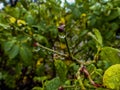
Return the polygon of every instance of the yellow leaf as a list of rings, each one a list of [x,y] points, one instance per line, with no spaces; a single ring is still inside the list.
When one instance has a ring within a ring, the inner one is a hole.
[[[41,64],[43,60],[43,58],[39,58],[36,64],[36,66],[42,65]]]
[[[69,66],[71,63],[74,63],[70,60],[65,60],[65,62],[64,60],[65,64]]]
[[[16,22],[16,18],[12,17],[9,18],[10,23],[15,23]]]
[[[33,32],[32,32],[30,27],[27,27],[28,31],[30,35],[33,35]]]
[[[23,79],[23,83],[26,83],[27,81],[27,76],[24,76]]]
[[[66,45],[62,43],[60,43],[60,48],[62,49],[66,49]]]
[[[65,19],[62,17],[59,22],[59,24],[65,24]]]
[[[19,26],[26,25],[26,22],[23,20],[17,20],[17,25]]]
[[[56,15],[54,18],[56,21],[58,19]]]
[[[26,39],[21,41],[23,42],[21,43],[27,43],[28,40]]]
[[[56,24],[57,28],[59,25],[58,21]]]
[[[29,31],[29,34],[32,35],[33,35],[32,31]]]
[[[80,15],[83,17],[86,17],[86,14],[84,13]]]

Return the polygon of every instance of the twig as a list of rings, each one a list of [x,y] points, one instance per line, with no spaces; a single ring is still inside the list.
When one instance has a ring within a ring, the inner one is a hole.
[[[83,68],[81,67],[80,67],[77,72],[76,75],[76,76],[79,81],[80,87],[81,85],[81,90],[86,90],[86,89],[83,83],[80,75],[80,70]],[[81,66],[83,66],[82,64]]]
[[[75,88],[77,86],[74,85],[72,86],[62,86],[65,88]]]
[[[81,60],[81,61],[73,56],[72,55],[72,59],[82,65],[88,65],[96,62],[93,60],[94,61],[89,61],[85,62]]]
[[[82,51],[80,48],[79,50],[73,53],[73,55],[75,55],[79,53],[79,52],[83,52]]]
[[[95,88],[100,87],[101,87],[101,85],[94,82],[90,75],[90,74],[84,65],[83,67],[82,65],[80,72],[84,73],[84,75],[88,78],[90,82]]]
[[[38,46],[51,52],[53,52],[59,55],[66,57],[68,57],[68,55],[60,53],[56,51],[46,47],[38,43],[37,42],[37,46]]]
[[[70,50],[67,39],[65,36],[65,41],[68,51],[70,57],[72,60],[72,55],[70,51]]]
[[[40,47],[49,51],[57,54],[65,57],[69,57],[68,56],[67,54],[63,54],[51,49],[44,46],[38,43],[36,43],[38,47]],[[81,61],[73,56],[71,54],[72,61],[74,61],[82,65],[87,65],[93,63],[95,63],[95,61],[86,61],[88,62]]]

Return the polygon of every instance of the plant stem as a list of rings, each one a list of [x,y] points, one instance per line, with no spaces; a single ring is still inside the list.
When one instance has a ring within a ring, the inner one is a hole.
[[[51,49],[44,46],[38,43],[37,42],[37,46],[38,46],[51,52],[53,52],[59,55],[66,57],[68,57],[68,55],[60,53]]]
[[[94,61],[89,61],[85,62],[81,60],[81,61],[75,57],[73,56],[72,55],[72,59],[80,64],[84,65],[88,65],[96,62],[93,60]]]
[[[75,88],[75,84],[74,86],[62,86],[65,88]]]
[[[86,90],[82,81],[80,74],[81,67],[80,67],[77,72],[76,75],[78,80],[81,87],[81,90]]]
[[[65,57],[68,57],[68,55],[60,53],[52,49],[46,47],[38,43],[37,42],[37,46],[38,46],[49,51],[57,54]],[[70,54],[71,56],[69,57],[73,58],[70,60],[75,61],[78,63],[83,65],[87,65],[95,62],[96,61],[89,61],[85,62],[81,61]]]
[[[70,50],[67,39],[65,36],[65,41],[67,48],[69,55],[70,59],[72,59],[72,55],[70,51]]]
[[[101,48],[98,48],[97,52],[94,57],[94,59],[97,63],[98,57],[99,59],[99,54],[101,50]]]

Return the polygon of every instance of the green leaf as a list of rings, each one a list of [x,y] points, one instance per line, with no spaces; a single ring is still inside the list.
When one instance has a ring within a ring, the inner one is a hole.
[[[103,48],[102,49],[100,55],[101,59],[104,60],[105,60],[111,64],[116,64],[120,63],[120,50],[118,49],[117,49],[110,47],[105,47]]]
[[[82,37],[88,33],[88,30],[84,30],[80,33],[80,37]]]
[[[92,6],[91,5],[90,10],[95,10],[93,11],[98,10],[101,8],[101,3],[97,2]]]
[[[101,34],[98,29],[94,28],[93,30],[97,39],[98,43],[102,46],[102,41],[103,43]]]
[[[3,78],[2,72],[0,72],[0,80],[4,79]]]
[[[66,64],[62,61],[60,60],[55,60],[55,66],[57,74],[62,82],[64,82],[66,80],[67,70],[68,72]]]
[[[58,90],[58,88],[61,84],[59,77],[57,77],[49,81],[47,81],[45,87],[46,85],[45,90]]]
[[[3,46],[6,54],[11,48],[12,48],[15,43],[14,41],[6,41],[8,42],[4,42],[4,46]]]
[[[5,13],[16,18],[19,18],[20,14],[20,8],[18,7],[10,8],[12,7],[6,6],[5,9]],[[13,13],[13,11],[14,11],[14,12]],[[11,12],[12,12],[12,13],[11,14]]]
[[[52,26],[48,27],[50,36],[52,38],[56,38],[58,34],[58,31],[55,26],[54,28],[54,25],[50,25]]]
[[[88,35],[92,37],[96,42],[97,40],[97,39],[95,35],[93,33],[89,32]]]
[[[33,90],[45,90],[43,88],[36,86],[31,89]]]
[[[93,30],[94,34],[90,32],[87,34],[90,36],[94,39],[96,43],[96,47],[98,48],[103,46],[103,43],[101,34],[98,29],[94,28]]]
[[[120,1],[118,0],[114,0],[112,1],[113,5],[114,5],[118,7],[120,6]]]
[[[73,18],[76,18],[74,19],[79,18],[79,16],[81,13],[79,9],[78,8],[74,8],[72,14],[73,12]]]
[[[89,32],[88,31],[88,35],[92,37],[95,41],[96,45],[97,48],[98,46],[98,41],[96,37],[93,33]],[[92,45],[93,45],[93,44],[92,43]]]
[[[110,15],[105,17],[104,16],[105,20],[106,20],[110,21],[117,18],[118,16],[119,18],[120,12],[120,8],[119,7],[116,9],[111,11]]]
[[[22,61],[23,59],[24,64],[28,65],[32,63],[31,59],[32,61],[32,53],[31,49],[27,46],[23,44],[20,48],[20,54]]]
[[[16,57],[18,55],[19,51],[19,46],[18,45],[14,45],[8,53],[10,59],[12,59]]]
[[[39,82],[47,80],[49,78],[47,76],[43,76],[41,77],[34,77],[34,81],[36,82],[37,80]]]
[[[25,9],[28,9],[27,1],[25,0],[21,0],[21,3]]]
[[[27,12],[24,18],[28,24],[29,25],[34,25],[35,24],[34,19],[34,18],[31,13],[32,12],[28,12],[28,14]]]
[[[13,89],[14,87],[15,89],[16,84],[15,86],[16,81],[15,83],[16,76],[14,75],[9,74],[11,73],[6,72],[4,73],[3,74],[3,78],[5,78],[4,83],[5,81],[5,83],[8,87]],[[13,73],[13,72],[12,71],[12,73]]]
[[[117,7],[118,14],[120,15],[120,7]]]
[[[36,41],[44,45],[48,45],[48,41],[47,41],[46,37],[43,36],[38,34],[34,34],[33,37]]]
[[[113,31],[119,29],[119,24],[117,23],[112,22],[114,23],[110,24],[112,32]]]
[[[119,90],[120,88],[120,64],[116,64],[114,65],[113,65],[106,70],[103,76],[103,85],[107,87],[108,88],[114,90],[112,89],[117,90]]]
[[[109,0],[100,0],[100,2],[104,4],[109,2]]]
[[[5,29],[9,28],[9,25],[8,25],[1,23],[0,22],[0,27],[3,27]]]

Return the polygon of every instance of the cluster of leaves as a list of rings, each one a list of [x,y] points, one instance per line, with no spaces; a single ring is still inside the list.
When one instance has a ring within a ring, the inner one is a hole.
[[[119,74],[120,67],[119,62],[120,64],[120,52],[119,48],[120,40],[116,39],[116,33],[119,29],[120,21],[119,23],[120,17],[120,4],[118,0],[76,0],[75,3],[70,4],[65,0],[64,4],[61,8],[61,0],[40,0],[34,3],[29,0],[20,0],[15,7],[7,6],[2,10],[0,12],[0,82],[0,86],[3,89],[31,90],[81,90],[92,89],[94,90],[111,88],[110,89],[119,89],[120,87],[119,83],[120,79],[119,77],[120,73]],[[117,73],[116,76],[111,73]],[[118,64],[112,67],[113,64]],[[117,81],[118,83],[113,83]],[[113,68],[115,71],[113,72]],[[112,78],[109,77],[112,76]]]

